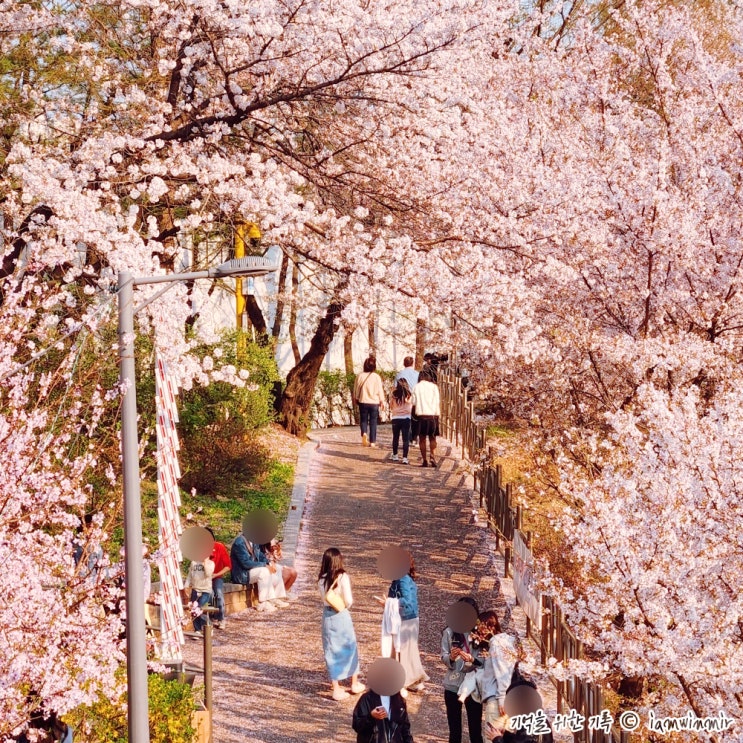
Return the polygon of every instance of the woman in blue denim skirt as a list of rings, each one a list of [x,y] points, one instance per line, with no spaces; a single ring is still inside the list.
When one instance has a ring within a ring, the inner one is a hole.
[[[356,637],[349,609],[353,602],[350,579],[344,568],[342,553],[336,548],[328,548],[323,555],[318,581],[318,586],[323,602],[322,637],[324,656],[332,688],[332,698],[338,702],[349,697],[348,692],[340,686],[340,681],[351,677],[350,692],[356,694],[365,691],[365,686],[358,681],[359,667],[359,658]],[[343,599],[344,608],[339,612],[327,601],[326,594],[331,588]]]

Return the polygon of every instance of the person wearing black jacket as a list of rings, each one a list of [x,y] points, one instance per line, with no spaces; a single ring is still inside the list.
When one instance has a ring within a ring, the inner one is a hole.
[[[414,743],[405,701],[399,692],[384,698],[372,690],[363,693],[355,707],[353,714],[352,727],[357,733],[357,743]]]

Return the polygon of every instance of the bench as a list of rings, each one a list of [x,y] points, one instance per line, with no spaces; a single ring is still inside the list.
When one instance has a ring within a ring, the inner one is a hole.
[[[234,614],[249,608],[255,607],[258,603],[258,591],[257,582],[247,586],[240,584],[224,583],[225,605],[225,611],[226,615]],[[160,628],[160,614],[158,605],[148,603],[145,607],[146,617],[148,626],[156,630]],[[153,591],[159,591],[160,587],[159,583],[153,583]]]

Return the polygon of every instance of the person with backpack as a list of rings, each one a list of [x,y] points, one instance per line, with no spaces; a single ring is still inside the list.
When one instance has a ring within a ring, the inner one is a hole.
[[[533,691],[537,706],[524,709],[518,709],[525,702],[525,694],[518,693],[516,703],[518,714],[524,714],[541,708],[541,698],[538,694],[536,683],[529,677],[521,672],[519,665],[522,651],[518,637],[502,630],[496,611],[488,610],[481,614],[473,634],[475,641],[488,642],[488,651],[485,661],[481,684],[481,694],[483,702],[484,739],[496,743],[553,743],[552,733],[532,734],[525,729],[513,730],[509,728],[508,719],[514,712],[506,698],[511,691],[518,687],[525,687]]]
[[[514,668],[509,686],[506,694],[505,707],[508,713],[496,723],[487,722],[484,727],[484,739],[493,743],[555,743],[550,723],[544,718],[544,732],[534,727],[530,730],[525,727],[518,729],[513,729],[510,723],[509,715],[517,714],[522,715],[543,711],[543,705],[541,697],[538,692],[536,683],[529,676],[521,673],[518,661]],[[512,701],[508,697],[517,688],[517,699]]]
[[[402,464],[409,465],[409,454],[411,426],[412,396],[408,383],[404,378],[400,378],[395,389],[390,398],[390,411],[393,439],[391,460],[395,462],[399,461],[398,455],[400,439],[402,435]]]

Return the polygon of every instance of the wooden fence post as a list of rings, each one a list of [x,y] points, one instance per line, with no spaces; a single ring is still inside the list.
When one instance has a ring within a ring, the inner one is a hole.
[[[456,449],[460,447],[462,460],[469,458],[474,466],[474,487],[479,493],[480,508],[486,509],[487,519],[495,534],[496,549],[500,551],[503,539],[504,577],[512,573],[514,531],[523,529],[523,508],[519,505],[514,506],[512,484],[503,482],[502,464],[492,465],[493,453],[487,442],[487,429],[477,426],[475,406],[459,376],[442,369],[439,376],[442,407],[441,423],[443,433]],[[603,690],[599,685],[572,677],[564,681],[555,681],[557,692],[557,713],[565,713],[572,708],[587,718],[583,729],[573,734],[574,743],[632,743],[632,733],[615,729],[610,734],[588,730],[588,718],[600,714],[604,703]],[[565,624],[563,612],[551,596],[541,595],[540,607],[541,633],[535,640],[539,643],[541,664],[545,666],[551,656],[562,662],[573,658],[583,658],[583,645]],[[527,616],[526,623],[527,636],[531,636],[533,628],[532,620]],[[531,550],[533,534],[527,531],[525,535],[527,548]]]
[[[542,593],[541,598],[541,636],[540,659],[542,666],[546,666],[548,658],[548,652],[549,634],[548,623],[551,619],[551,613],[548,607],[548,597]]]

